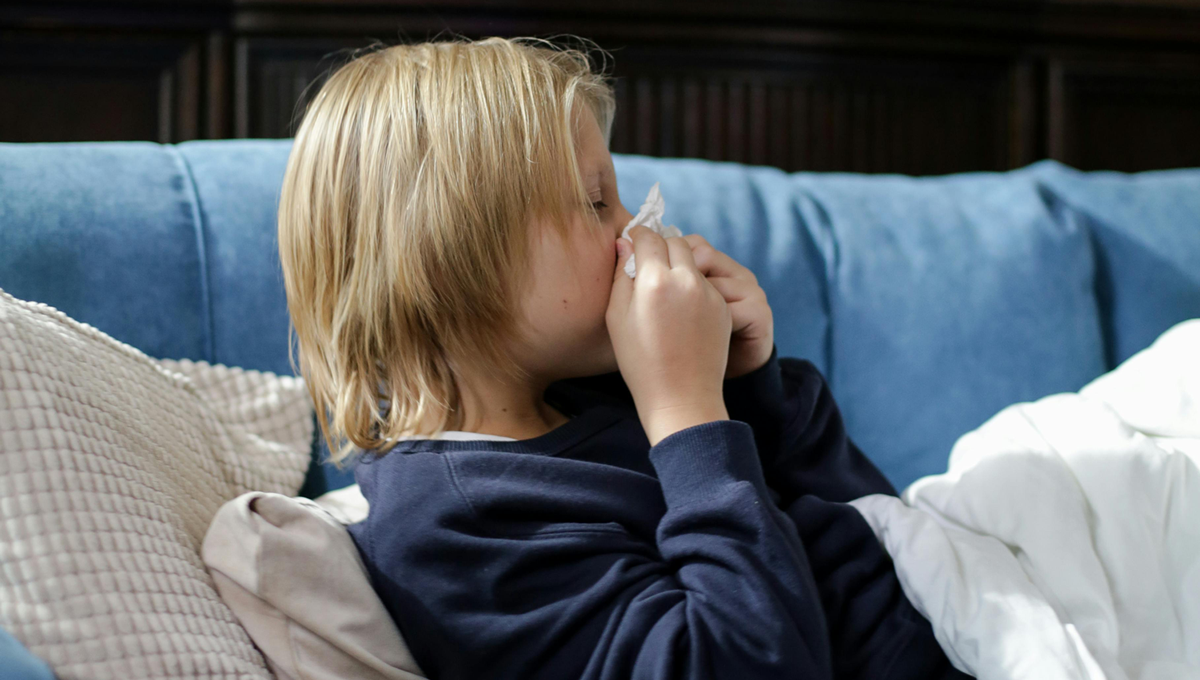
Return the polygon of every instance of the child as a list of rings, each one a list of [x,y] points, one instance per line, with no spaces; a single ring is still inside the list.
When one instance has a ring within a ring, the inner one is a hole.
[[[288,163],[279,212],[279,246],[300,364],[336,461],[364,450],[355,474],[372,510],[352,531],[375,588],[430,678],[958,678],[924,619],[905,598],[886,554],[861,516],[845,500],[895,490],[847,438],[824,380],[810,362],[776,356],[770,305],[751,272],[695,235],[665,239],[642,226],[617,239],[631,216],[619,200],[608,141],[614,103],[602,75],[591,72],[586,54],[528,38],[392,46],[363,54],[330,76],[305,113]],[[630,253],[636,253],[636,279],[622,271]]]

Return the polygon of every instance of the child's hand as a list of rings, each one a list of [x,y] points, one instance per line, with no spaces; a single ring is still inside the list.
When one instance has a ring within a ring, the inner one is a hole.
[[[617,239],[621,248],[605,320],[620,371],[633,397],[640,420],[652,445],[679,430],[711,421],[729,419],[723,398],[723,382],[728,358],[732,321],[728,303],[698,269],[689,242],[679,237],[666,239],[642,225],[631,229],[632,251],[624,239]],[[636,254],[638,276],[631,280],[623,271],[630,254]]]
[[[732,318],[732,335],[725,378],[735,378],[763,366],[770,357],[774,345],[773,332],[773,314],[764,291],[759,285],[753,272],[710,244],[700,234],[691,234],[683,237],[690,245],[697,268],[721,294],[729,306]]]

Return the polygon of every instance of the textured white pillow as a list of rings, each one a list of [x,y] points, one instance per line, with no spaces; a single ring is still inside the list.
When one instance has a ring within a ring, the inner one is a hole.
[[[0,623],[62,678],[271,678],[262,656],[216,590],[198,552],[211,519],[224,502],[252,489],[294,495],[304,479],[313,434],[312,411],[301,379],[185,361],[159,361],[45,305],[18,300],[0,290]]]

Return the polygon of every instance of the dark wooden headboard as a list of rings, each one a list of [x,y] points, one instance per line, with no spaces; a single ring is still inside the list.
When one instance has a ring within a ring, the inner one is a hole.
[[[470,37],[574,34],[590,38],[611,53],[618,101],[612,151],[729,160],[803,170],[929,174],[1014,168],[1047,156],[1084,169],[1140,170],[1200,165],[1200,0],[439,0],[169,0],[45,2],[0,2],[0,141],[147,139],[168,142],[199,138],[288,137],[303,90],[346,54],[345,48],[427,39],[449,31]]]

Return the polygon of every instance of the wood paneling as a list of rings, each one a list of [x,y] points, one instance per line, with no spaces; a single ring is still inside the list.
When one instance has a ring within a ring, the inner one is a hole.
[[[187,38],[125,37],[51,33],[4,37],[0,42],[0,141],[85,141],[123,139],[170,142],[198,137],[201,111],[201,41]]]
[[[1200,57],[1126,55],[1118,59],[1106,54],[1085,59],[1073,58],[1051,60],[1049,83],[1051,94],[1047,114],[1050,120],[1049,156],[1081,169],[1118,169],[1132,171],[1200,165]]]
[[[331,68],[347,60],[345,50],[363,46],[367,40],[334,40],[319,38],[244,38],[237,41],[235,64],[236,68],[235,129],[237,137],[276,138],[293,136],[307,98],[317,91]]]
[[[612,146],[613,151],[662,156],[684,156],[775,166],[788,170],[837,170],[926,174],[952,172],[961,168],[1004,169],[1022,161],[1020,149],[1011,148],[1010,137],[1019,121],[1014,115],[1013,66],[1003,60],[965,59],[952,62],[908,57],[872,58],[851,55],[768,51],[763,53],[629,49],[617,62],[616,92],[618,103]]]
[[[1082,168],[1132,170],[1200,165],[1200,0],[742,0],[613,0],[602,5],[581,0],[441,0],[433,4],[411,0],[96,0],[85,2],[11,2],[0,6],[0,141],[140,139],[171,141],[200,138],[292,136],[306,96],[315,92],[328,70],[348,58],[347,50],[376,42],[420,41],[451,32],[473,38],[491,35],[583,35],[611,52],[618,107],[611,150],[619,152],[726,160],[800,170],[933,174],[1014,168],[1048,156]]]

